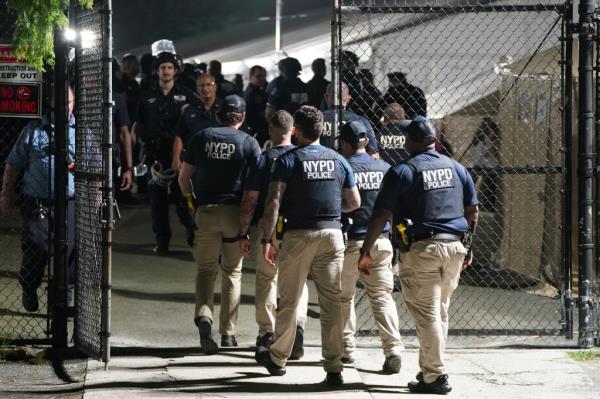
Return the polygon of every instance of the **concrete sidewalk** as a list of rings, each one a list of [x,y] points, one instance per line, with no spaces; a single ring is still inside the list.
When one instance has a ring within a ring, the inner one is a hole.
[[[265,369],[255,362],[252,350],[246,347],[222,352],[213,356],[202,355],[196,348],[158,349],[115,348],[116,355],[106,372],[102,363],[89,362],[84,388],[84,398],[183,397],[222,398],[253,397],[258,398],[279,397],[318,398],[336,396],[344,398],[389,398],[402,394],[410,394],[406,387],[418,371],[417,351],[411,350],[404,353],[401,373],[397,375],[385,375],[380,372],[384,357],[379,349],[358,349],[354,366],[344,368],[345,385],[334,390],[323,385],[324,372],[320,365],[320,347],[309,347],[303,360],[288,363],[287,374],[282,377],[270,377]],[[572,361],[563,350],[502,349],[496,350],[449,350],[447,361],[453,391],[450,396],[460,398],[527,398],[596,399],[600,397],[600,363],[584,363]],[[419,395],[424,398],[437,395]]]

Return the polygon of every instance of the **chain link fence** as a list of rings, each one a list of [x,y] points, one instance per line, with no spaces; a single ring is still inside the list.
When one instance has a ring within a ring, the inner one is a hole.
[[[23,137],[27,143],[22,143],[19,139],[24,127],[35,119],[23,118],[0,117],[0,186],[3,182],[6,162],[15,145],[21,148],[20,155],[10,157],[11,164],[18,172],[16,187],[10,187],[10,192],[3,192],[3,195],[12,196],[14,207],[5,214],[0,215],[0,341],[40,343],[48,341],[49,335],[48,286],[51,243],[48,239],[40,239],[40,232],[52,230],[52,209],[46,204],[36,203],[23,194],[23,172],[28,168],[39,168],[35,158],[42,155],[34,151],[27,156],[22,156],[24,151],[33,146],[32,141],[44,148],[51,148],[53,141],[51,134],[34,137],[28,134]],[[6,1],[1,1],[0,6],[0,44],[11,44],[15,18],[7,12]],[[44,188],[46,192],[50,191],[51,163],[32,171],[28,185]]]
[[[107,59],[107,42],[109,33],[105,10],[107,1],[95,2],[93,10],[75,9],[75,24],[78,31],[82,33],[82,44],[77,50],[77,61],[76,72],[77,164],[75,176],[76,198],[76,222],[77,228],[76,239],[78,247],[78,271],[76,281],[76,291],[77,303],[75,323],[75,342],[77,347],[92,357],[107,360],[105,356],[108,338],[106,317],[109,298],[107,294],[108,284],[105,279],[108,243],[106,233],[108,227],[105,218],[106,205],[111,203],[105,182],[106,168],[109,163],[105,157],[110,150],[106,136],[108,129],[106,93],[110,90],[110,77],[107,73]]]
[[[375,127],[382,157],[392,165],[405,158],[404,141],[398,127],[402,120],[423,114],[433,119],[438,131],[438,150],[453,157],[468,167],[475,181],[480,202],[480,219],[473,247],[474,265],[464,272],[450,308],[450,335],[558,335],[561,331],[562,313],[560,295],[564,275],[561,251],[561,226],[564,203],[562,193],[564,166],[562,121],[562,58],[563,2],[515,0],[500,1],[422,0],[342,0],[340,9],[339,44],[340,78],[348,87],[351,97],[350,110],[368,117]],[[377,328],[368,302],[359,291],[356,304],[359,329],[363,335],[373,335]],[[414,324],[398,294],[400,325],[404,333],[414,334]]]

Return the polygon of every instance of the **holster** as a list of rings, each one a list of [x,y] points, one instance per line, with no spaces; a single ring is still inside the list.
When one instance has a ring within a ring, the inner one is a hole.
[[[410,219],[403,219],[401,222],[395,225],[393,231],[394,241],[397,247],[402,254],[409,251],[412,244],[412,230],[413,224]]]
[[[276,226],[275,236],[277,240],[281,241],[283,238],[285,231],[286,224],[286,220],[284,216],[278,216]]]

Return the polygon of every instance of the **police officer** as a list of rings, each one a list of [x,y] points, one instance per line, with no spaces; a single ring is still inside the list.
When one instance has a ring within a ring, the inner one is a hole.
[[[384,110],[385,106],[395,102],[402,106],[408,119],[414,119],[417,115],[426,116],[427,110],[427,104],[424,92],[421,88],[408,83],[405,74],[401,72],[392,72],[387,75],[389,83],[389,87],[383,98],[383,104],[380,109]]]
[[[214,76],[217,86],[217,96],[221,98],[233,94],[238,94],[237,89],[234,83],[225,79],[221,72],[222,70],[222,65],[220,61],[216,60],[209,61],[208,69],[208,73]]]
[[[377,238],[388,221],[393,218],[393,226],[398,226],[410,246],[400,257],[400,277],[403,295],[409,311],[415,321],[417,334],[420,344],[419,363],[421,371],[417,376],[417,382],[409,382],[408,387],[411,392],[443,394],[450,392],[443,356],[448,330],[448,308],[452,292],[457,287],[461,270],[471,264],[471,258],[461,240],[468,230],[474,231],[478,215],[478,202],[473,181],[466,169],[457,162],[440,154],[435,151],[435,128],[429,119],[419,116],[406,127],[406,150],[412,155],[407,161],[391,168],[385,176],[361,251],[358,267],[362,273],[370,273],[374,266],[372,250]]]
[[[179,183],[191,210],[195,212],[195,220],[198,228],[194,242],[193,255],[198,265],[196,281],[196,303],[194,320],[199,330],[201,349],[208,354],[215,354],[219,349],[212,335],[214,287],[221,257],[220,265],[222,269],[221,286],[221,307],[219,331],[222,336],[221,347],[237,346],[235,335],[238,311],[240,303],[242,258],[238,245],[238,232],[243,176],[249,164],[253,162],[260,153],[260,149],[256,140],[246,133],[237,129],[243,124],[245,112],[245,101],[235,94],[225,98],[218,117],[223,127],[205,129],[193,136],[186,152],[179,177]]]
[[[23,172],[23,197],[19,205],[23,221],[23,227],[21,239],[22,262],[18,277],[22,290],[22,306],[29,312],[39,311],[39,304],[37,290],[41,285],[50,254],[51,242],[51,229],[53,217],[53,194],[55,189],[52,172],[54,168],[54,128],[50,121],[53,116],[45,117],[39,120],[35,120],[26,125],[9,154],[5,165],[0,196],[0,217],[15,206],[19,198],[16,188],[19,175]],[[74,285],[75,256],[75,193],[73,172],[68,172],[67,230],[68,244],[68,280],[70,286]],[[73,164],[75,157],[75,120],[73,116],[74,92],[69,88],[68,95],[68,163]],[[72,299],[72,290],[68,291]]]
[[[177,170],[180,168],[180,162],[182,153],[189,143],[194,134],[208,127],[216,127],[220,126],[217,116],[224,99],[217,97],[217,85],[215,79],[212,75],[206,73],[199,75],[196,79],[196,92],[200,99],[200,103],[195,104],[191,104],[185,108],[180,119],[173,145],[173,161]]]
[[[171,236],[168,207],[169,203],[169,192],[175,204],[179,219],[186,229],[186,238],[190,246],[193,240],[193,222],[178,186],[165,178],[161,177],[163,172],[170,168],[176,173],[178,167],[179,157],[173,157],[172,150],[178,122],[184,104],[199,104],[199,99],[195,94],[175,82],[175,76],[179,65],[174,54],[167,52],[162,52],[157,55],[155,63],[158,74],[159,82],[150,89],[142,94],[133,128],[134,135],[144,140],[144,163],[154,169],[154,175],[147,186],[151,205],[152,227],[154,233],[156,245],[153,252],[158,255],[164,255],[168,253]]]
[[[366,149],[368,153],[378,159],[378,144],[374,134],[370,123],[366,118],[346,109],[351,100],[348,86],[342,82],[341,89],[341,117],[340,124],[345,124],[353,121],[357,121],[364,125],[367,135],[369,141]],[[324,127],[321,140],[322,145],[332,149],[337,149],[335,130],[333,126],[334,114],[340,110],[334,107],[333,85],[328,84],[325,95],[325,101],[327,108],[323,113],[324,119]]]
[[[405,149],[405,136],[404,129],[410,121],[405,120],[405,114],[403,108],[397,103],[392,103],[385,108],[381,125],[377,129],[376,134],[379,146],[379,153],[382,159],[392,165],[399,163],[409,158],[409,154]]]
[[[346,160],[334,151],[318,144],[323,125],[322,113],[312,106],[303,106],[294,114],[294,129],[299,147],[279,157],[274,165],[262,223],[263,245],[263,255],[268,262],[274,265],[278,250],[273,244],[273,237],[279,214],[286,219],[278,265],[279,290],[281,297],[275,325],[275,340],[269,349],[256,354],[257,361],[267,369],[271,375],[282,375],[286,373],[285,366],[292,350],[296,331],[297,307],[308,274],[311,274],[317,288],[321,313],[322,349],[323,363],[327,376],[324,382],[332,387],[343,384],[341,358],[343,353],[340,280],[343,260],[344,244],[340,221],[342,211],[349,212],[360,206],[360,198],[351,169]]]
[[[246,121],[248,125],[252,130],[261,147],[268,139],[268,124],[265,118],[265,111],[268,98],[266,91],[266,79],[267,73],[264,67],[259,65],[255,65],[250,68],[249,75],[249,83],[244,92],[244,97],[247,107],[247,114]]]
[[[246,235],[251,225],[255,225],[263,215],[270,178],[270,172],[273,164],[278,157],[295,147],[291,144],[293,123],[293,118],[287,111],[279,110],[272,116],[269,126],[269,135],[273,145],[270,149],[264,151],[250,168],[245,183],[240,212],[240,223],[239,236],[244,237],[240,241],[240,248],[244,256],[250,255],[250,241]],[[255,297],[256,321],[259,327],[259,334],[256,342],[257,350],[261,347],[269,347],[273,340],[274,336],[277,305],[277,269],[265,261],[260,247],[257,254]],[[294,361],[303,357],[303,337],[308,305],[308,291],[305,284],[297,309],[297,324],[296,337],[290,358]],[[275,236],[273,245],[278,246],[279,240]]]
[[[342,126],[339,138],[340,146],[343,154],[352,168],[361,198],[361,207],[350,213],[344,213],[342,219],[347,226],[347,244],[345,252],[341,283],[342,291],[341,303],[344,322],[344,356],[341,360],[346,363],[353,363],[353,353],[356,348],[355,334],[356,330],[356,317],[354,307],[355,288],[359,275],[356,265],[367,229],[369,219],[384,176],[390,166],[384,161],[375,159],[368,155],[365,149],[368,144],[367,134],[363,124],[355,121]],[[393,250],[389,237],[390,226],[388,222],[373,245],[372,254],[374,266],[368,275],[361,276],[378,328],[386,359],[383,365],[383,371],[388,374],[399,373],[401,365],[401,352],[404,348],[399,332],[398,316],[395,303],[392,297],[393,284],[392,261]]]
[[[308,86],[298,76],[302,69],[300,62],[295,58],[289,57],[280,61],[280,69],[282,73],[282,78],[272,90],[269,94],[265,115],[268,121],[275,111],[280,110],[285,110],[292,114],[303,105],[309,104],[310,93]]]

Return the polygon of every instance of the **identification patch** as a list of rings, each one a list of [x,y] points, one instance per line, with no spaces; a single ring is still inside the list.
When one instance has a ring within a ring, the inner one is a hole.
[[[438,189],[453,188],[455,185],[453,170],[452,168],[444,168],[442,169],[426,170],[422,171],[423,182],[425,191],[435,190]]]
[[[187,98],[185,95],[174,95],[174,97],[173,97],[176,102],[185,102]]]
[[[208,159],[223,160],[230,160],[236,149],[236,145],[231,143],[207,142],[205,145],[205,151]]]
[[[291,102],[297,104],[304,104],[308,103],[308,94],[306,93],[291,93],[290,96]]]
[[[306,160],[302,161],[303,173],[303,177],[304,181],[334,180],[335,176],[336,162],[335,160]]]
[[[151,98],[147,99],[148,103],[153,104],[156,102],[156,98]]]
[[[381,135],[379,140],[379,144],[382,148],[387,149],[405,149],[405,140],[406,140],[405,136],[399,135],[395,136],[389,135]]]
[[[361,191],[368,191],[379,190],[384,176],[384,173],[381,171],[365,171],[361,172],[355,173],[354,174],[358,189]]]

